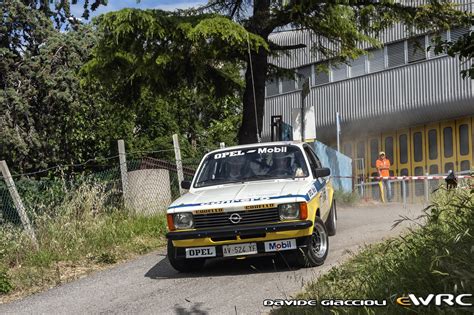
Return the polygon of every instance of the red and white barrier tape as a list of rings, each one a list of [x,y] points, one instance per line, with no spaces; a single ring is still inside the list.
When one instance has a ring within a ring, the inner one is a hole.
[[[429,179],[427,180],[436,179],[444,179],[448,176],[392,176],[388,177],[360,176],[332,176],[330,177],[337,178],[353,178],[351,179],[360,178],[368,179],[383,180],[414,180]],[[455,177],[457,179],[474,178],[474,176],[466,175],[460,175]]]

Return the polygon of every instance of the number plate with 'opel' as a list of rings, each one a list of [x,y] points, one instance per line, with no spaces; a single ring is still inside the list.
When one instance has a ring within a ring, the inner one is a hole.
[[[211,257],[215,257],[216,255],[216,251],[215,247],[195,247],[193,248],[186,248],[186,258],[194,258]]]

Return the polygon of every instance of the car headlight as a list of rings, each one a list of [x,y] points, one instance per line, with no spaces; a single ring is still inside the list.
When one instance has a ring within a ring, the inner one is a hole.
[[[300,204],[298,203],[291,203],[287,204],[282,204],[278,206],[280,218],[281,220],[290,219],[298,219],[300,215]]]
[[[193,217],[192,213],[188,212],[186,213],[178,213],[174,214],[174,225],[176,229],[188,229],[192,228],[194,224]]]

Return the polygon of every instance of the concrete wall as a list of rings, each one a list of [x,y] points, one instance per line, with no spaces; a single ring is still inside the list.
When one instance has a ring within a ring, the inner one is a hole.
[[[145,169],[128,172],[128,191],[127,189],[128,206],[138,214],[149,215],[155,214],[161,212],[165,212],[168,206],[172,201],[170,186],[169,170],[159,169]]]
[[[333,185],[336,190],[341,190],[348,193],[352,192],[352,178],[337,178],[337,176],[348,176],[352,176],[352,159],[341,153],[333,149],[318,141],[315,141],[312,145],[323,166],[331,168],[331,176],[336,176],[336,178],[332,178]]]

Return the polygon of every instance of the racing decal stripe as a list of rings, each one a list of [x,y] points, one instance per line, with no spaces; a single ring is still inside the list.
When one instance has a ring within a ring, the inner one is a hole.
[[[251,200],[249,201],[271,200],[286,198],[292,198],[299,197],[304,198],[307,202],[314,198],[320,190],[326,185],[327,181],[325,180],[321,181],[317,180],[313,183],[313,187],[317,190],[311,195],[311,190],[305,195],[295,195],[275,196],[266,198],[256,199]],[[212,203],[208,203],[184,204],[173,206],[168,207],[169,210],[178,208],[189,207],[195,207],[204,205],[211,206],[226,204],[241,203],[239,202],[248,201],[250,200],[230,200],[226,201]]]

